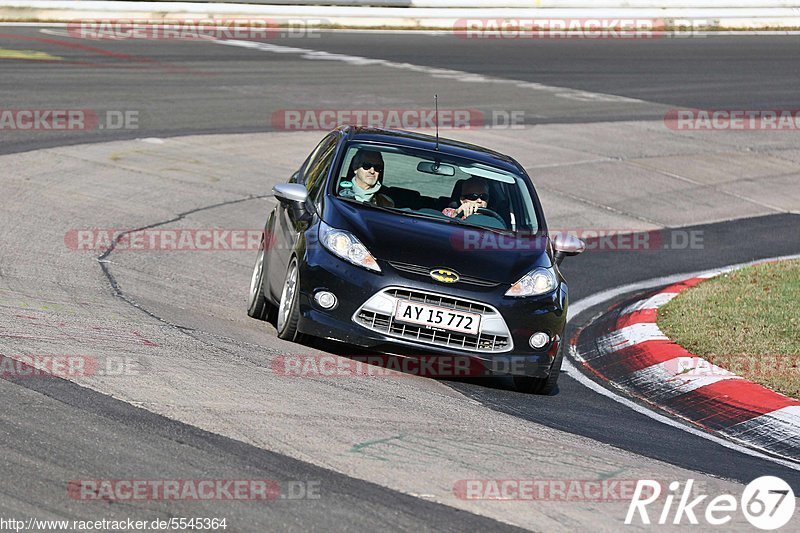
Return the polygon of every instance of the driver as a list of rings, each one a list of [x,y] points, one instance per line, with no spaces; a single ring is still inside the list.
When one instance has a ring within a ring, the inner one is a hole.
[[[451,207],[445,208],[442,213],[452,218],[461,214],[461,218],[464,219],[475,213],[481,208],[487,208],[489,198],[488,185],[483,178],[472,176],[463,183],[460,198],[460,204],[457,208]]]
[[[359,149],[352,159],[351,169],[349,174],[350,182],[341,182],[340,187],[346,184],[351,188],[342,196],[351,197],[361,202],[371,203],[383,207],[394,207],[394,201],[388,196],[380,191],[383,179],[384,164],[381,152],[371,150]]]

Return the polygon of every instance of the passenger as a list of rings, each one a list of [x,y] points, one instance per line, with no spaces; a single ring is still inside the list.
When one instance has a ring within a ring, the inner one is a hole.
[[[359,201],[369,203],[383,207],[394,207],[394,201],[384,193],[379,192],[382,186],[384,166],[383,158],[380,152],[371,150],[360,149],[354,156],[351,165],[351,170],[348,177],[352,180],[352,193],[341,195],[351,197]]]
[[[471,215],[476,213],[479,208],[487,208],[489,198],[488,185],[485,180],[479,177],[472,176],[463,183],[460,198],[460,204],[457,208],[453,207],[448,207],[443,210],[442,213],[452,218],[462,214],[461,218],[464,219]]]

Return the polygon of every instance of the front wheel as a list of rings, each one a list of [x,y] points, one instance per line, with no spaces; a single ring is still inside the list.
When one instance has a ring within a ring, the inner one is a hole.
[[[260,246],[251,277],[249,296],[248,315],[253,318],[270,321],[273,319],[276,311],[275,306],[265,297],[264,284],[265,278],[264,273],[265,253],[263,236],[262,241]]]
[[[302,337],[297,328],[299,320],[299,270],[297,258],[292,258],[288,268],[282,291],[281,297],[278,309],[277,322],[277,327],[278,337],[285,340],[301,342]]]
[[[513,381],[515,389],[519,392],[543,395],[549,395],[555,390],[560,373],[563,360],[563,353],[565,344],[564,339],[561,339],[561,345],[551,366],[548,376],[542,378],[526,376],[513,376]]]

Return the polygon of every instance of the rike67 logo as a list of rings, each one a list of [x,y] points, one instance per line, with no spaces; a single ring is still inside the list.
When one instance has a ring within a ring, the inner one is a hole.
[[[647,525],[654,523],[662,525],[699,524],[698,517],[703,518],[706,524],[717,526],[728,524],[739,508],[751,525],[761,530],[773,530],[783,527],[791,520],[795,509],[795,495],[789,484],[775,476],[763,476],[751,481],[745,488],[739,501],[731,494],[720,495],[708,500],[708,494],[693,495],[694,479],[689,479],[681,489],[681,482],[674,481],[669,484],[667,494],[663,498],[661,483],[653,480],[638,480],[624,523],[628,525],[637,522]],[[656,511],[655,516],[651,519],[649,512]],[[648,510],[649,505],[657,503]]]

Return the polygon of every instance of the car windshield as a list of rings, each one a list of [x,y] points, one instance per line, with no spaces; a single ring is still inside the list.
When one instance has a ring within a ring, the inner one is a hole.
[[[494,230],[536,232],[540,227],[530,192],[523,177],[505,170],[472,160],[434,152],[403,147],[358,143],[351,143],[348,148],[335,180],[335,195],[344,199],[384,208],[403,214],[428,217],[445,221],[472,225]],[[468,208],[465,204],[471,203],[476,204]]]

